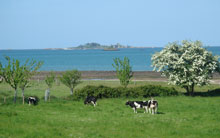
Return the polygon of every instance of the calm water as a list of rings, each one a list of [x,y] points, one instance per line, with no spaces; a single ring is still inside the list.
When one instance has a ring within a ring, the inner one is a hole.
[[[4,55],[6,55],[12,58],[18,59],[23,62],[27,59],[33,59],[39,61],[44,61],[44,63],[40,70],[49,71],[53,70],[54,71],[60,71],[74,69],[82,70],[86,71],[93,70],[99,71],[100,70],[106,70],[104,71],[115,70],[112,66],[113,62],[113,58],[119,57],[121,59],[126,56],[130,59],[130,62],[134,71],[148,71],[152,70],[151,63],[151,56],[156,52],[162,50],[162,48],[137,48],[133,49],[121,49],[118,51],[114,51],[92,50],[0,50],[0,60],[4,66],[5,63],[6,65],[6,60],[4,59]],[[220,47],[208,47],[207,50],[212,51],[214,55],[220,55]]]

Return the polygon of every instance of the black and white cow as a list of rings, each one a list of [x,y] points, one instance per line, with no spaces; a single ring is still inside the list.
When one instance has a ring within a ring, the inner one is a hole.
[[[39,100],[38,98],[34,96],[29,96],[31,97],[28,97],[27,101],[29,105],[34,104],[32,105],[37,105]]]
[[[134,113],[137,113],[137,108],[144,108],[146,113],[148,113],[148,109],[149,105],[148,107],[148,101],[127,101],[125,105],[129,105],[134,111]]]
[[[97,104],[97,102],[96,104],[97,98],[93,96],[86,96],[88,97],[84,100],[84,104],[91,104],[89,103],[93,104],[94,108]]]
[[[155,114],[157,113],[158,106],[158,102],[152,98],[152,99],[148,101],[148,105],[149,111],[150,113]]]

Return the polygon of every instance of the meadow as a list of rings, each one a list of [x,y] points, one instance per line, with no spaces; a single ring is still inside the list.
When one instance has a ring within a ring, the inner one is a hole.
[[[214,95],[204,95],[192,97],[182,95],[178,96],[162,97],[155,97],[159,104],[158,114],[154,115],[144,113],[143,109],[139,109],[136,115],[131,108],[125,105],[126,100],[148,100],[145,98],[121,98],[99,99],[96,107],[84,105],[82,100],[74,101],[64,99],[70,94],[70,93],[68,88],[59,83],[55,84],[51,90],[51,102],[44,102],[42,98],[47,87],[43,81],[38,82],[33,82],[31,87],[25,91],[25,95],[35,95],[41,98],[39,104],[36,106],[22,105],[21,98],[18,99],[17,104],[12,103],[13,90],[6,84],[0,84],[0,137],[4,138],[5,137],[17,138],[24,137],[68,137],[85,138],[90,137],[95,138],[124,137],[128,138],[139,137],[143,137],[150,138],[154,137],[158,138],[177,137],[190,137],[195,138],[220,137],[220,98],[218,94]],[[118,81],[84,81],[75,89],[79,89],[87,85],[98,85],[102,84],[107,86],[116,87],[120,85]],[[219,91],[219,85],[213,85],[215,84],[203,87],[196,87],[196,93],[205,93],[208,91],[217,90],[217,94]],[[139,81],[130,83],[129,87],[149,84],[167,86],[166,82],[156,82]],[[7,102],[3,104],[3,96],[7,95]],[[174,87],[180,92],[184,92],[184,90],[178,87]],[[22,93],[19,91],[18,96]]]

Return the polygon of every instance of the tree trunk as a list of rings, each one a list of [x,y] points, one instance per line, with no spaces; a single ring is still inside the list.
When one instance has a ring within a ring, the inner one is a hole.
[[[73,88],[69,89],[71,90],[70,93],[72,96],[73,94]]]
[[[50,88],[48,88],[48,93],[49,101],[50,103]]]
[[[50,88],[48,88],[45,92],[45,103],[47,101],[49,96],[50,96]]]
[[[23,103],[24,106],[24,98],[25,100],[24,93],[24,89],[22,89],[22,93]]]
[[[194,94],[194,85],[195,87],[194,82],[192,85],[188,86],[183,86],[186,90],[188,95],[191,96],[195,95]]]
[[[191,90],[190,95],[193,96],[194,96],[194,82],[191,86]]]
[[[14,98],[14,103],[16,103],[17,95],[17,89],[15,89]]]
[[[187,94],[190,94],[189,87],[187,86],[183,86],[184,89],[185,87]]]
[[[45,100],[46,103],[47,100],[47,96],[48,98],[47,93],[48,93],[46,88],[45,93],[45,98],[44,96]]]
[[[4,105],[6,102],[6,95],[4,98]]]
[[[59,87],[60,83],[58,79],[57,78],[56,81],[56,85],[58,85]]]

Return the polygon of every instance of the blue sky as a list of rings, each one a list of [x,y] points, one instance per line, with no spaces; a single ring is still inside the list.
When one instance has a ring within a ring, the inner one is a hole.
[[[0,49],[28,49],[51,48],[53,47],[58,48],[72,47],[89,42],[95,42],[108,45],[118,43],[125,45],[138,46],[164,46],[169,42],[185,40],[201,40],[204,45],[215,46],[220,46],[220,7],[220,0],[134,0],[0,0]]]

